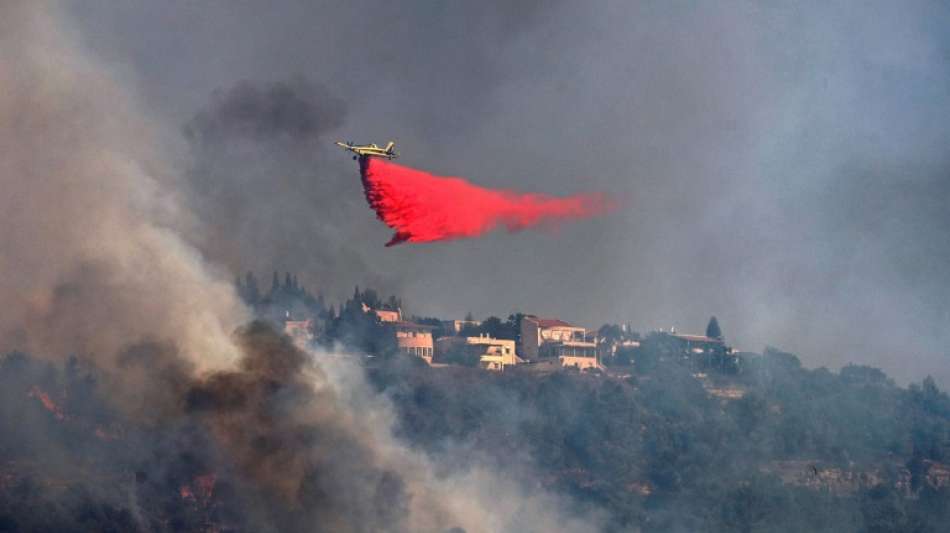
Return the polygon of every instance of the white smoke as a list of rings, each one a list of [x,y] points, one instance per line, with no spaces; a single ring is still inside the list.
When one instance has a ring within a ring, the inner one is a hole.
[[[110,73],[84,53],[53,5],[41,2],[13,1],[0,6],[0,164],[0,215],[4,229],[0,237],[0,297],[5,305],[0,320],[0,349],[26,349],[39,354],[65,355],[70,350],[109,356],[128,342],[144,337],[173,338],[199,368],[219,367],[235,357],[227,334],[247,316],[229,284],[211,272],[198,255],[170,226],[182,214],[174,194],[165,184],[169,170],[155,148],[154,129],[137,109],[132,97]]]
[[[535,478],[528,472],[501,472],[476,458],[464,456],[471,451],[453,450],[437,457],[429,457],[408,448],[393,436],[395,414],[388,398],[374,393],[364,379],[364,373],[352,357],[310,352],[328,378],[324,384],[318,379],[315,385],[332,387],[338,400],[349,412],[358,413],[357,428],[372,442],[382,464],[396,469],[407,483],[410,499],[408,522],[410,531],[437,531],[459,526],[468,533],[509,531],[528,532],[589,532],[602,530],[604,516],[597,512],[577,513],[570,512],[570,501],[537,487],[527,487],[516,480]],[[518,442],[498,442],[497,446],[508,449],[511,455],[519,455]],[[460,470],[440,465],[444,461],[465,467]]]

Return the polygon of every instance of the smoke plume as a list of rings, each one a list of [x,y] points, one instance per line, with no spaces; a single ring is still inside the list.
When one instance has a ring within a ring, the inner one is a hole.
[[[187,238],[207,259],[234,272],[300,269],[303,281],[326,288],[328,278],[343,287],[366,283],[392,290],[391,274],[375,270],[346,230],[371,226],[371,221],[363,222],[351,215],[361,207],[358,182],[327,163],[340,160],[338,152],[328,159],[329,133],[338,128],[347,116],[347,106],[322,85],[300,76],[285,81],[269,82],[245,81],[213,91],[208,102],[188,120],[183,130],[190,147],[190,165],[184,180],[186,205],[200,222]]]
[[[186,138],[203,145],[220,144],[239,139],[271,140],[275,139],[286,139],[301,143],[317,142],[325,132],[341,125],[345,114],[343,102],[329,94],[326,89],[303,78],[297,78],[291,81],[265,85],[242,82],[229,89],[220,89],[213,92],[208,106],[196,114],[185,127]]]
[[[0,180],[3,191],[0,202],[4,230],[0,236],[0,299],[5,303],[0,322],[0,349],[26,349],[39,353],[114,353],[127,342],[146,336],[175,340],[202,368],[226,365],[236,357],[227,335],[246,315],[228,283],[221,280],[172,228],[174,220],[184,217],[175,191],[167,187],[169,170],[154,147],[154,130],[115,78],[79,51],[78,46],[47,5],[19,1],[4,3],[0,19]]]
[[[331,378],[316,361],[321,354],[304,353],[267,325],[247,322],[248,313],[236,297],[228,275],[209,266],[193,238],[180,229],[203,226],[163,153],[155,130],[122,82],[85,53],[60,12],[49,4],[15,0],[0,7],[0,169],[2,232],[0,236],[0,299],[0,349],[29,351],[0,357],[0,502],[0,525],[29,530],[83,530],[439,531],[454,527],[473,531],[591,530],[598,524],[554,511],[568,507],[557,497],[522,485],[477,463],[448,475],[392,437],[393,416],[362,381],[356,365]],[[219,144],[219,140],[286,136],[315,139],[327,114],[308,114],[299,99],[280,89],[262,92],[244,88],[222,98],[213,117],[200,115],[189,133],[201,145]],[[6,480],[21,478],[28,489],[12,491]]]
[[[503,225],[510,233],[545,224],[554,224],[566,220],[587,218],[616,210],[617,204],[602,194],[593,193],[562,197],[555,197],[543,194],[527,194],[480,187],[460,178],[437,176],[372,157],[363,157],[360,161],[360,170],[367,200],[382,221],[396,231],[387,246],[408,242],[416,243],[478,237]]]

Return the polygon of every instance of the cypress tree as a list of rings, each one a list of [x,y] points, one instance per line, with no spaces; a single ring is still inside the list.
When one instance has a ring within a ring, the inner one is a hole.
[[[717,339],[722,339],[723,337],[717,318],[713,315],[710,319],[706,329],[706,337]]]

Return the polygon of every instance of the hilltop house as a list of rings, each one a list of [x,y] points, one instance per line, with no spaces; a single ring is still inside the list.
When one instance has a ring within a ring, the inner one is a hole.
[[[386,323],[391,323],[400,321],[402,318],[400,309],[392,310],[370,308],[363,302],[362,307],[364,313],[374,313],[381,322]]]
[[[419,357],[431,364],[434,356],[433,327],[403,320],[401,310],[374,309],[363,303],[362,308],[363,312],[375,314],[380,323],[390,331],[395,339],[398,349],[405,354]]]
[[[601,361],[611,358],[616,357],[620,352],[627,351],[628,353],[637,349],[641,346],[641,341],[638,334],[634,336],[629,335],[627,326],[623,326],[620,331],[620,336],[604,335],[597,335],[595,339],[598,349],[598,354]]]
[[[597,351],[597,345],[588,334],[586,328],[573,325],[558,319],[542,318],[530,314],[521,319],[521,343],[520,352],[525,359],[530,361],[545,360],[557,360],[561,366],[572,366],[580,369],[593,368],[600,368]]]
[[[665,334],[676,351],[686,356],[717,355],[725,355],[729,350],[725,345],[724,340],[720,338],[714,338],[698,335],[668,333]]]
[[[506,368],[524,362],[516,353],[515,340],[498,339],[485,335],[471,337],[461,337],[455,336],[439,338],[436,342],[437,359],[443,359],[450,354],[458,354],[465,358],[477,359],[481,368],[492,371],[502,371]]]
[[[434,356],[433,327],[425,325],[399,320],[401,321],[389,322],[385,323],[393,332],[398,347],[401,352],[419,357],[431,364]]]
[[[458,335],[464,328],[476,328],[481,325],[481,321],[475,320],[441,320],[443,330],[449,334]]]
[[[289,336],[298,347],[305,348],[310,344],[314,337],[313,332],[313,323],[311,319],[303,320],[288,320],[284,320],[284,333]]]
[[[654,347],[659,348],[659,353],[671,356],[677,356],[695,367],[716,369],[722,372],[735,372],[738,368],[739,360],[732,348],[726,345],[723,339],[699,335],[678,334],[672,331],[668,332],[659,331],[655,335]]]

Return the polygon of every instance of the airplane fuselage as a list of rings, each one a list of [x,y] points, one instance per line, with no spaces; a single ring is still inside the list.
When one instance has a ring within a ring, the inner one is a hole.
[[[355,154],[354,159],[361,157],[379,157],[391,160],[399,156],[393,149],[395,143],[391,142],[385,147],[380,147],[375,144],[359,145],[351,143],[336,142],[336,145]]]

